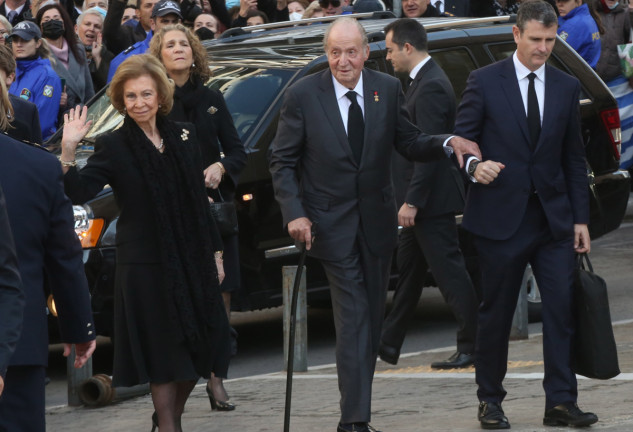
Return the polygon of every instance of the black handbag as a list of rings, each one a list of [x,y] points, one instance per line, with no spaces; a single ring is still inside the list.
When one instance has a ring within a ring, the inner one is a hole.
[[[239,232],[238,227],[237,215],[235,205],[233,201],[229,202],[224,201],[218,188],[217,193],[221,200],[210,203],[211,212],[219,231],[222,236],[226,236],[236,234]]]
[[[572,370],[577,374],[596,379],[607,379],[612,378],[620,374],[616,345],[611,320],[606,282],[602,278],[594,273],[587,254],[579,254],[576,258],[576,266],[574,280],[574,289],[576,321],[576,333],[574,339],[572,354]]]

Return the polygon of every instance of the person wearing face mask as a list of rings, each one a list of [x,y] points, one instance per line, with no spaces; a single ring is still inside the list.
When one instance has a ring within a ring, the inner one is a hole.
[[[288,7],[289,17],[290,21],[294,21],[302,19],[302,17],[309,5],[309,2],[306,0],[295,0],[288,3]]]
[[[213,39],[220,34],[219,30],[218,21],[216,17],[208,13],[204,13],[197,16],[193,24],[193,28],[195,33],[201,41]]]
[[[628,79],[623,76],[619,59],[617,45],[631,42],[631,25],[627,6],[622,4],[616,0],[594,0],[593,4],[605,28],[605,32],[600,39],[601,45],[601,54],[596,67],[596,72],[609,88],[618,102],[620,119],[622,126],[622,136],[620,165],[624,170],[633,166],[633,111],[633,102],[629,102],[633,91],[633,77]]]
[[[66,10],[60,4],[49,4],[37,10],[36,23],[40,28],[43,36],[49,45],[52,53],[52,63],[53,68],[61,80],[65,82],[60,103],[60,115],[78,104],[84,104],[94,96],[94,89],[88,65],[86,53],[83,44],[78,43],[72,22]]]
[[[46,42],[42,40],[41,31],[35,23],[28,21],[22,21],[15,26],[10,36],[13,54],[16,59],[16,67],[14,80],[9,89],[10,93],[26,101],[34,103],[37,107],[40,120],[41,135],[44,142],[57,131],[57,119],[62,91],[61,80],[52,67],[49,59],[50,55]]]

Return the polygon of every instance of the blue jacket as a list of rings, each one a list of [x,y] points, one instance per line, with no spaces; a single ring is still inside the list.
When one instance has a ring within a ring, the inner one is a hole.
[[[153,35],[153,31],[150,31],[147,36],[144,40],[136,43],[125,50],[112,59],[109,70],[107,80],[107,84],[111,81],[119,65],[125,60],[129,57],[135,55],[139,54],[143,54],[149,50],[149,45]]]
[[[560,16],[558,32],[561,38],[567,42],[594,70],[601,55],[601,45],[599,29],[595,21],[589,11],[587,4],[583,4],[575,8],[565,16]]]
[[[57,131],[57,125],[58,115],[62,90],[61,81],[53,69],[48,59],[37,58],[29,60],[22,60],[18,59],[16,62],[16,76],[15,80],[10,87],[9,92],[23,99],[34,103],[38,109],[40,121],[42,139],[45,141]]]

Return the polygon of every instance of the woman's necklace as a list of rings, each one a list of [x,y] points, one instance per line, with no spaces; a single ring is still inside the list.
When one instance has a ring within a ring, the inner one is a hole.
[[[155,146],[157,150],[161,151],[163,149],[164,145],[163,137],[162,139],[161,137],[160,144],[157,146]]]

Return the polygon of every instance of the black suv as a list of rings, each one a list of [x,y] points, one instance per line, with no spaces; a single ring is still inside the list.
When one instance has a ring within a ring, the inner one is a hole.
[[[249,310],[278,306],[282,303],[281,266],[296,264],[295,249],[292,241],[283,229],[280,210],[274,198],[266,154],[275,134],[284,90],[302,77],[328,67],[321,43],[327,22],[312,22],[307,25],[269,25],[231,30],[220,39],[206,45],[214,75],[206,85],[222,91],[248,155],[248,163],[241,176],[236,195],[240,232],[242,290],[234,299],[234,310]],[[618,228],[624,215],[630,190],[630,175],[618,168],[620,136],[620,124],[616,102],[605,85],[592,70],[566,43],[559,39],[549,60],[550,64],[578,78],[582,84],[580,104],[583,134],[588,162],[587,171],[591,196],[591,236],[595,238]],[[428,31],[430,53],[449,76],[457,95],[461,94],[471,71],[511,55],[515,49],[509,17],[474,19],[419,19]],[[115,252],[114,236],[118,214],[111,191],[107,187],[98,197],[88,203],[89,228],[80,234],[85,247],[85,269],[91,285],[93,308],[99,334],[111,334]],[[115,128],[122,120],[103,92],[93,99],[88,112],[94,123],[79,152],[78,159],[91,153],[95,136]],[[395,74],[386,59],[383,29],[392,19],[362,13],[359,17],[368,34],[371,52],[365,67]],[[322,269],[316,262],[307,261],[308,303],[328,301],[327,284]],[[477,275],[476,257],[468,234],[461,231],[461,243],[471,274]],[[77,213],[78,223],[87,218],[80,207]],[[58,134],[50,140],[52,147],[61,140]],[[531,300],[538,302],[538,291],[532,290]]]

